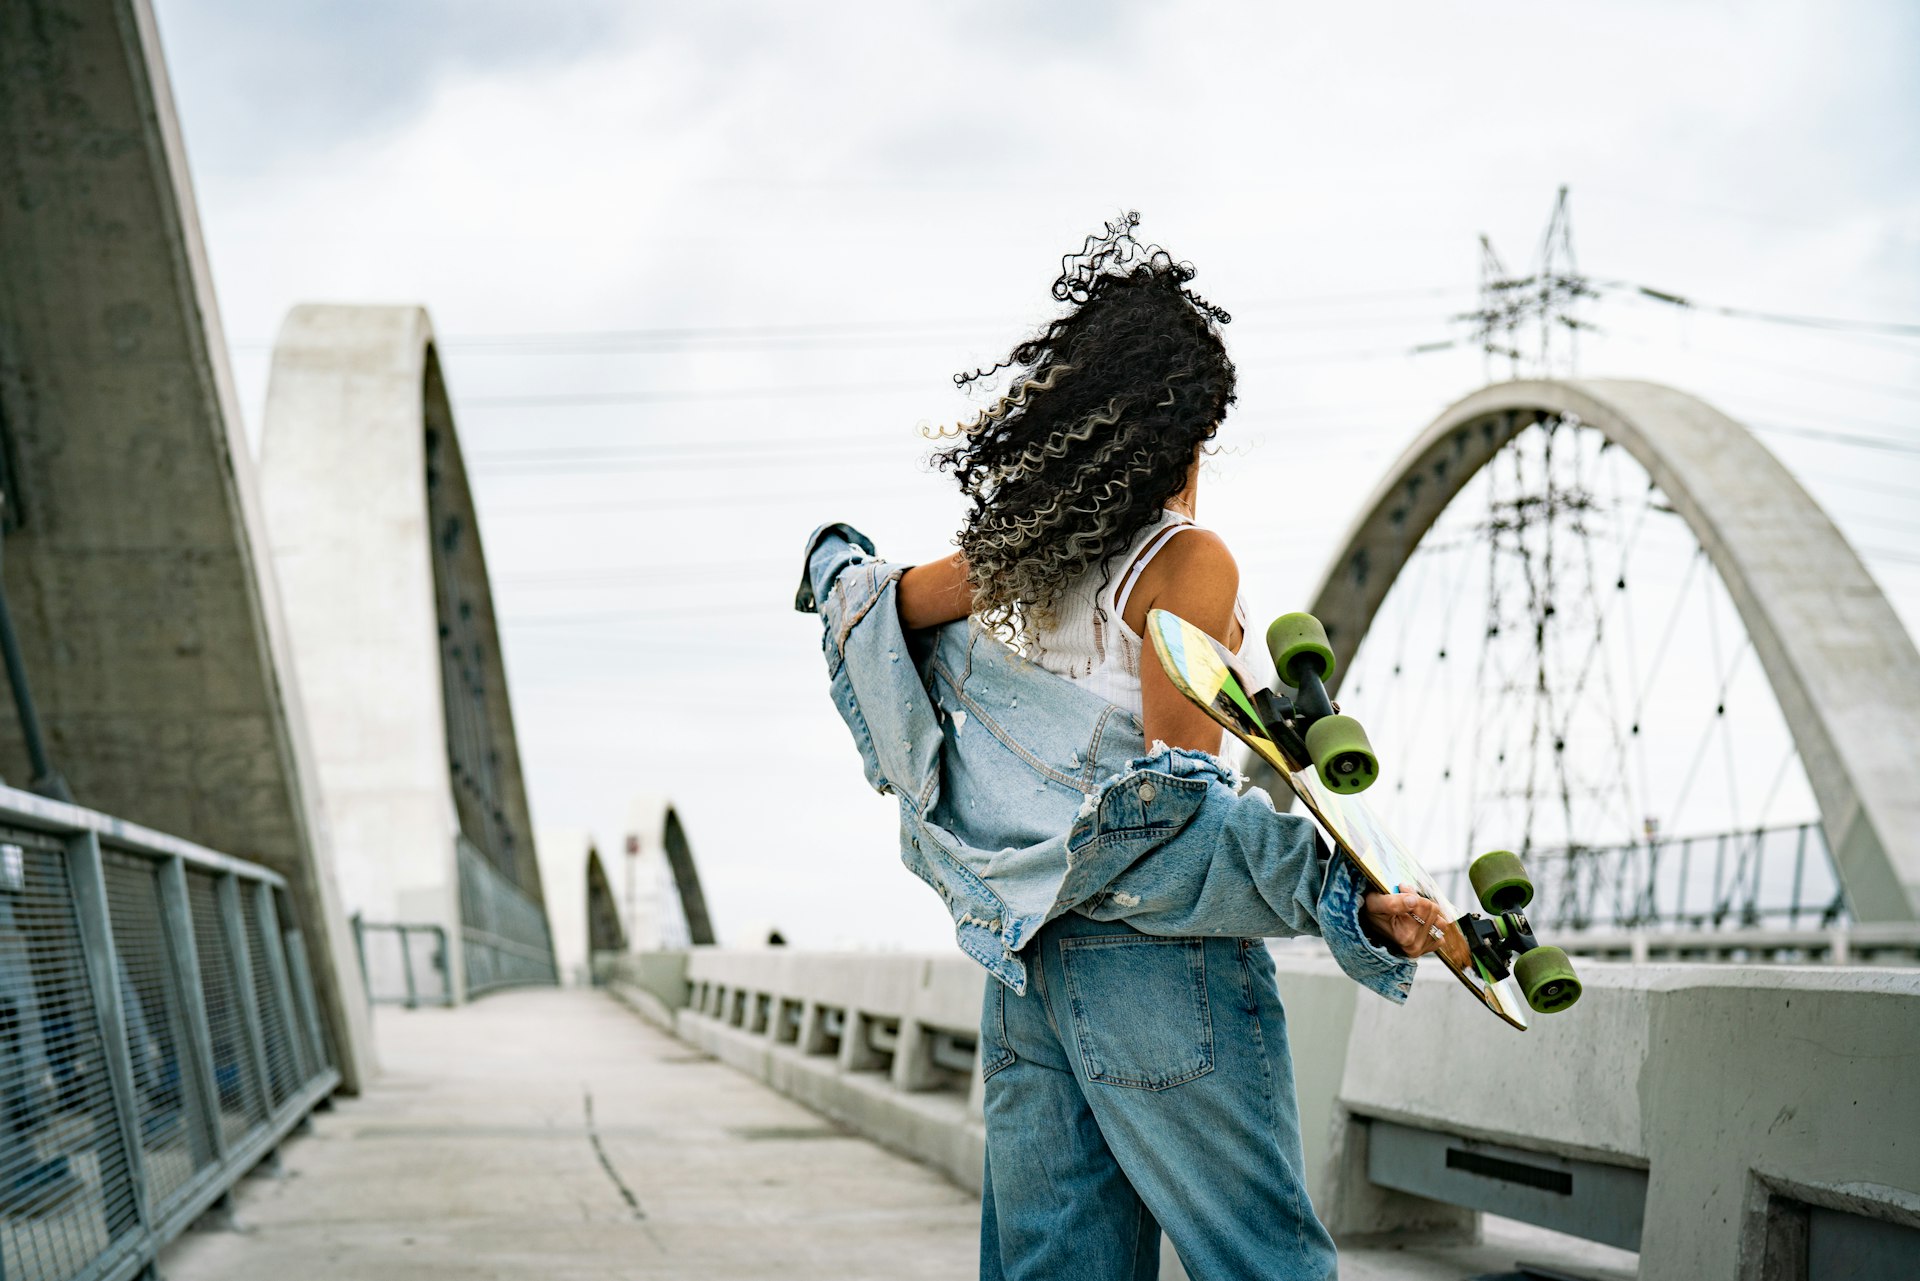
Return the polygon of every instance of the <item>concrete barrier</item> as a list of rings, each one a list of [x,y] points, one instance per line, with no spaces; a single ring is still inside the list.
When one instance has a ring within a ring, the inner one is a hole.
[[[1398,1008],[1364,994],[1315,948],[1274,948],[1295,1064],[1311,1198],[1341,1243],[1475,1238],[1484,1210],[1640,1252],[1642,1278],[1817,1276],[1820,1251],[1920,1250],[1920,971],[1864,967],[1581,964],[1587,991],[1575,1009],[1518,1034],[1491,1020],[1445,970],[1424,966],[1409,1006]],[[979,1187],[982,1148],[975,1027],[984,974],[964,958],[699,950],[608,960],[602,977],[693,1044],[886,1145]]]

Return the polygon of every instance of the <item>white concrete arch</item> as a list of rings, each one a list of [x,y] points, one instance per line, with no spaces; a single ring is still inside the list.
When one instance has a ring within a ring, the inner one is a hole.
[[[580,828],[542,829],[536,838],[543,885],[551,888],[554,895],[548,905],[556,966],[563,984],[582,985],[590,982],[589,912],[587,888],[589,863],[598,855],[591,833]]]
[[[372,920],[441,924],[455,944],[447,949],[452,991],[469,990],[465,968],[476,927],[495,934],[497,926],[462,920],[461,862],[485,848],[530,900],[519,915],[544,909],[541,881],[479,535],[427,313],[419,307],[301,306],[289,313],[275,347],[263,433],[261,472],[274,559],[284,589],[295,657],[305,688],[325,692],[309,709],[327,816],[340,852],[342,889],[351,908]],[[457,682],[444,629],[452,619],[467,641]],[[496,770],[481,790],[460,772],[474,767]],[[481,806],[473,796],[481,791],[497,800]],[[469,716],[468,699],[485,709]]]
[[[1912,754],[1920,740],[1920,653],[1858,557],[1817,503],[1743,426],[1693,396],[1659,384],[1620,380],[1504,382],[1481,389],[1450,407],[1421,433],[1366,502],[1315,593],[1312,611],[1324,621],[1337,652],[1354,654],[1397,575],[1426,531],[1478,470],[1520,431],[1545,417],[1571,415],[1623,448],[1643,467],[1696,535],[1729,592],[1775,692],[1820,807],[1827,839],[1855,916],[1862,921],[1920,920],[1920,800]]]
[[[681,817],[671,801],[662,795],[641,792],[630,801],[628,824],[622,837],[626,860],[637,861],[627,874],[612,866],[621,858],[609,856],[608,875],[615,878],[616,892],[627,893],[620,875],[629,874],[636,876],[635,907],[628,925],[628,943],[634,949],[712,944],[715,937],[693,853]]]

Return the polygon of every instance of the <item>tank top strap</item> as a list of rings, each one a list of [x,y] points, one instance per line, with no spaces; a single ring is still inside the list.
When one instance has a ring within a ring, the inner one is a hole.
[[[1167,522],[1158,529],[1149,532],[1140,550],[1135,556],[1116,590],[1111,593],[1112,616],[1123,619],[1132,592],[1153,558],[1177,535],[1185,530],[1205,528],[1183,515],[1169,511]],[[1241,628],[1243,639],[1246,633],[1247,616],[1243,598],[1236,595],[1234,606],[1234,621]]]
[[[1169,511],[1161,528],[1149,535],[1140,550],[1133,558],[1117,589],[1112,592],[1113,609],[1116,617],[1123,617],[1132,591],[1153,559],[1178,533],[1191,528],[1199,528],[1196,523],[1184,516]]]

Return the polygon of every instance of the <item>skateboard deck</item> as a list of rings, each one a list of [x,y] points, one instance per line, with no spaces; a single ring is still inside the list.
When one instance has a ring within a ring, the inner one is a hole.
[[[1359,795],[1339,795],[1322,784],[1312,766],[1292,761],[1260,716],[1255,686],[1234,654],[1208,634],[1165,610],[1152,610],[1148,620],[1149,637],[1173,685],[1255,753],[1286,782],[1331,843],[1354,864],[1373,888],[1384,893],[1417,892],[1437,905],[1435,925],[1442,936],[1437,956],[1490,1011],[1513,1027],[1526,1031],[1531,1012],[1514,977],[1491,978],[1475,964],[1467,937],[1459,923],[1464,915]]]

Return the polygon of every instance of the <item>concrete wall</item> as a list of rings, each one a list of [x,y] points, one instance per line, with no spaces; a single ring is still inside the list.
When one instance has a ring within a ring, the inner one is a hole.
[[[1395,1008],[1352,985],[1317,949],[1275,948],[1296,1070],[1311,1197],[1343,1242],[1469,1238],[1478,1230],[1477,1212],[1377,1186],[1368,1179],[1368,1139],[1375,1126],[1391,1123],[1458,1142],[1579,1164],[1584,1176],[1615,1170],[1646,1178],[1640,1276],[1682,1279],[1765,1275],[1762,1255],[1784,1199],[1920,1227],[1920,970],[1887,968],[1634,965],[1582,961],[1586,992],[1577,1007],[1519,1034],[1490,1019],[1443,969],[1424,966],[1409,1005]],[[976,1076],[930,1071],[925,1047],[944,1030],[972,1040],[984,974],[963,958],[694,950],[683,963],[689,1003],[674,1009],[681,973],[671,953],[612,967],[613,987],[696,1045],[890,1146],[978,1187],[982,1145]],[[843,1020],[837,1041],[825,1031],[833,1015]]]
[[[357,1089],[371,1067],[367,1020],[350,932],[341,911],[285,629],[180,136],[151,13],[145,0],[44,0],[0,6],[0,433],[19,526],[5,538],[5,585],[55,763],[81,804],[268,865],[287,877],[310,949],[315,981],[348,1089]],[[0,775],[24,784],[29,770],[12,710],[0,715]]]
[[[1910,970],[1791,967],[1627,966],[1582,962],[1587,994],[1567,1016],[1544,1018],[1525,1038],[1463,1037],[1456,1032],[1472,1009],[1444,975],[1424,979],[1419,999],[1401,1013],[1359,1004],[1332,1145],[1336,1153],[1355,1117],[1380,1116],[1536,1151],[1646,1168],[1649,1177],[1641,1275],[1652,1278],[1754,1275],[1765,1221],[1752,1199],[1763,1186],[1866,1193],[1884,1217],[1909,1220],[1920,1200],[1920,993],[1920,974]],[[1427,1046],[1424,1063],[1382,1051],[1394,1043]],[[1388,1214],[1359,1228],[1391,1228],[1395,1217]],[[1342,1195],[1341,1170],[1330,1188],[1335,1203]]]
[[[275,347],[262,442],[261,471],[273,556],[288,598],[288,620],[302,681],[326,694],[309,709],[326,810],[340,854],[342,888],[350,908],[372,920],[439,924],[453,941],[462,938],[456,838],[462,829],[460,782],[451,773],[441,634],[434,538],[428,491],[428,432],[434,432],[442,485],[452,490],[465,556],[452,589],[474,618],[481,639],[489,742],[463,745],[465,754],[489,758],[499,772],[500,826],[516,843],[514,880],[538,902],[543,896],[485,570],[427,315],[418,307],[301,306],[289,314]],[[462,948],[448,954],[453,991],[465,993]]]

